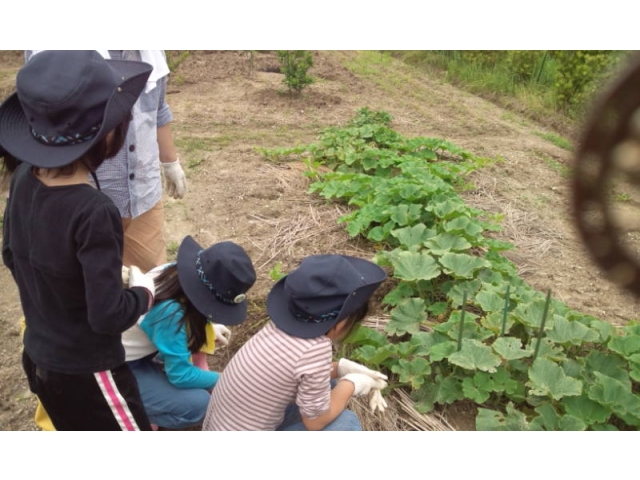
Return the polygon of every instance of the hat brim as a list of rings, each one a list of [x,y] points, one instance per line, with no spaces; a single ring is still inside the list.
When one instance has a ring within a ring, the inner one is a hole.
[[[150,65],[142,62],[117,60],[106,60],[116,73],[124,80],[114,91],[107,102],[100,129],[94,138],[88,141],[72,145],[47,145],[40,142],[33,137],[30,125],[21,106],[17,92],[8,97],[0,106],[0,143],[7,152],[23,162],[42,168],[57,168],[70,164],[81,157],[131,114],[131,110],[145,86],[152,69]]]
[[[237,304],[229,305],[218,300],[202,282],[195,269],[197,254],[203,248],[190,236],[186,236],[179,247],[177,255],[177,267],[179,280],[183,291],[195,308],[206,317],[210,318],[215,323],[231,326],[239,324],[245,320],[247,313],[247,301],[245,300]]]
[[[303,322],[294,316],[289,307],[289,298],[285,290],[285,281],[287,277],[280,279],[272,288],[267,297],[267,313],[276,326],[281,330],[293,336],[304,338],[314,338],[326,334],[335,325],[352,314],[365,304],[375,291],[386,278],[386,273],[381,267],[369,261],[355,257],[342,256],[348,261],[361,273],[364,278],[365,284],[353,292],[344,302],[337,317],[333,320],[320,323]]]

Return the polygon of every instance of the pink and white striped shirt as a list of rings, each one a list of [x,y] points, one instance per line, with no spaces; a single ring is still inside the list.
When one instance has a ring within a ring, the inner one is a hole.
[[[203,425],[203,430],[274,430],[283,422],[285,408],[295,401],[304,417],[315,418],[330,408],[330,377],[332,366],[332,342],[326,335],[309,339],[293,337],[278,329],[273,322],[269,322],[238,351],[225,368],[212,392],[211,398]]]

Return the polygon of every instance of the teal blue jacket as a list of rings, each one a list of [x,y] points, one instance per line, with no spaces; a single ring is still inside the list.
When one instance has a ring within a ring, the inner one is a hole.
[[[164,365],[165,372],[170,383],[178,388],[197,388],[212,389],[218,381],[219,376],[218,372],[202,370],[191,363],[191,353],[188,348],[188,339],[186,326],[180,323],[183,313],[182,306],[174,300],[168,300],[157,304],[147,313],[139,325],[158,350],[158,358]]]

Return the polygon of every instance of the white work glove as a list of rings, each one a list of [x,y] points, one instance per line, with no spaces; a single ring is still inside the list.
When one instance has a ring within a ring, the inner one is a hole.
[[[153,278],[150,277],[142,273],[139,268],[135,266],[131,266],[129,269],[129,287],[143,287],[149,291],[151,296],[151,303],[153,302],[153,298],[155,295],[155,286]]]
[[[223,346],[228,344],[231,336],[231,332],[226,326],[218,324],[213,324],[213,328],[215,335],[215,339],[216,343],[220,343]]]
[[[173,162],[165,163],[161,162],[165,180],[165,190],[170,197],[177,198],[183,198],[187,190],[187,182],[185,173],[180,164],[179,158]]]
[[[122,268],[122,273],[121,273],[123,285],[128,285],[129,283],[129,267],[127,267],[123,265]]]
[[[387,382],[380,379],[375,379],[368,375],[363,373],[349,373],[342,377],[341,380],[346,380],[351,381],[355,386],[353,396],[367,395],[373,389],[381,389],[386,388]]]
[[[374,389],[370,399],[369,405],[372,413],[375,413],[377,409],[382,414],[388,405],[384,399],[379,389]]]
[[[387,380],[388,378],[385,374],[368,368],[362,365],[352,361],[345,358],[341,358],[338,363],[337,372],[338,377],[341,378],[348,374],[353,373],[358,373],[365,374],[369,376],[374,379],[383,380]]]

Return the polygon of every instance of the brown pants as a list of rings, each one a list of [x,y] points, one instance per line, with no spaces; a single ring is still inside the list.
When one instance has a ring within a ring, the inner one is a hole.
[[[161,199],[152,209],[137,217],[133,218],[123,218],[124,241],[123,264],[126,266],[136,265],[144,273],[159,265],[163,264],[167,262],[166,248],[164,233],[164,207],[163,202]]]

